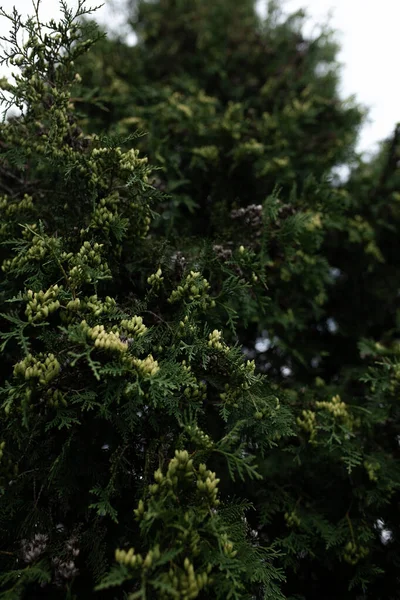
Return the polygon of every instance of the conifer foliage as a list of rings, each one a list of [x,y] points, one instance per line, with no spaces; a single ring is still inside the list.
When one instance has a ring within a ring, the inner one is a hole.
[[[135,2],[128,19],[138,38],[135,47],[106,37],[97,29],[84,0],[74,10],[61,0],[62,20],[42,23],[39,0],[33,0],[33,16],[24,21],[17,11],[0,13],[11,25],[2,61],[15,66],[14,81],[1,80],[3,107],[17,107],[21,114],[4,120],[0,132],[0,599],[60,599],[301,600],[385,600],[397,598],[399,561],[399,414],[396,400],[399,387],[398,308],[399,130],[370,164],[362,163],[353,150],[363,110],[338,98],[335,47],[328,32],[309,40],[301,32],[302,14],[282,19],[274,2],[262,23],[251,0],[160,0]],[[347,184],[332,178],[332,168],[347,161],[354,168]]]
[[[176,269],[177,249],[151,233],[152,207],[159,194],[149,182],[151,168],[133,145],[136,137],[86,136],[77,125],[72,98],[73,88],[80,78],[73,62],[100,37],[86,26],[84,40],[78,18],[87,12],[82,0],[75,12],[62,5],[64,17],[60,23],[41,23],[37,1],[34,16],[24,23],[16,11],[7,17],[13,23],[5,61],[20,68],[13,84],[2,81],[4,99],[23,113],[1,125],[2,215],[1,349],[2,353],[1,526],[1,598],[65,597],[74,598],[90,597],[95,587],[106,597],[114,597],[113,585],[123,585],[132,598],[196,598],[205,589],[209,598],[247,597],[260,587],[270,597],[278,597],[279,570],[272,565],[273,548],[255,544],[246,521],[248,502],[218,497],[219,479],[204,461],[217,465],[225,479],[261,478],[243,440],[248,436],[265,449],[275,436],[289,433],[291,419],[287,410],[264,426],[258,416],[273,410],[279,401],[237,347],[228,347],[212,316],[218,298],[195,262]],[[219,422],[225,434],[217,439],[203,430],[211,420]],[[235,396],[235,417],[220,399],[222,394]],[[29,37],[23,46],[18,37],[23,26]],[[103,580],[114,559],[119,565]],[[128,151],[121,151],[122,142],[132,144]]]

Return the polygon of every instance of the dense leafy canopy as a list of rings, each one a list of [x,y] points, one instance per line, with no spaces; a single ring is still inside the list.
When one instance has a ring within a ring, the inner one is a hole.
[[[329,30],[310,40],[302,34],[303,13],[286,17],[271,2],[267,19],[261,21],[251,0],[145,0],[130,4],[127,19],[138,37],[135,46],[98,34],[83,0],[75,12],[62,3],[64,18],[58,23],[41,24],[37,0],[33,17],[23,23],[16,10],[9,16],[12,28],[4,59],[20,69],[13,84],[2,80],[3,100],[23,112],[0,125],[0,259],[1,423],[0,446],[0,599],[34,598],[287,599],[395,599],[399,582],[399,412],[400,350],[398,334],[400,154],[399,127],[374,159],[365,163],[354,149],[364,110],[338,96],[337,47]],[[341,181],[334,173],[343,163],[352,167],[348,181]],[[29,34],[25,46],[18,39],[22,28]]]

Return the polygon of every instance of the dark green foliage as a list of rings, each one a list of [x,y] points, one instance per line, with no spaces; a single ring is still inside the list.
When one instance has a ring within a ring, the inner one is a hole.
[[[49,24],[54,34],[41,40],[38,16],[25,24],[32,37],[19,62],[23,74],[14,87],[2,82],[24,114],[1,125],[0,223],[2,272],[0,294],[2,367],[0,546],[0,598],[181,598],[385,600],[397,598],[399,565],[399,413],[398,274],[399,130],[369,164],[357,157],[354,147],[363,112],[356,104],[339,100],[336,46],[329,31],[312,40],[302,34],[303,13],[284,18],[271,3],[268,19],[261,23],[251,0],[159,0],[134,2],[127,17],[139,40],[133,48],[98,35],[91,21],[78,22],[66,10],[63,24]],[[331,170],[346,162],[353,168],[348,183],[339,182]],[[53,36],[61,32],[65,51]]]
[[[5,599],[42,597],[61,598],[91,597],[96,583],[104,598],[115,597],[109,584],[123,581],[121,574],[99,585],[113,561],[116,547],[129,547],[135,538],[141,552],[154,542],[148,528],[135,523],[133,507],[154,493],[153,472],[161,473],[170,457],[186,458],[183,482],[171,472],[164,493],[150,504],[147,514],[159,524],[169,515],[171,528],[159,527],[156,570],[137,584],[137,574],[124,571],[127,581],[134,579],[132,597],[144,597],[147,588],[166,597],[196,597],[207,582],[216,598],[248,598],[258,589],[267,597],[277,596],[281,573],[271,562],[276,553],[270,545],[260,546],[252,539],[244,517],[250,506],[227,495],[219,508],[216,474],[206,469],[203,460],[216,465],[226,489],[229,480],[260,480],[254,454],[248,452],[246,441],[250,437],[257,448],[271,447],[274,437],[290,434],[292,417],[284,407],[275,422],[264,425],[254,415],[272,410],[278,400],[269,383],[254,373],[254,362],[245,361],[239,347],[229,347],[217,327],[226,297],[247,285],[226,277],[221,291],[214,290],[200,271],[204,267],[189,259],[181,270],[176,268],[176,248],[172,242],[150,230],[154,207],[164,198],[149,182],[151,168],[132,145],[141,136],[88,136],[78,127],[70,98],[79,76],[75,74],[74,60],[94,43],[93,29],[75,22],[86,11],[82,1],[75,14],[63,7],[64,21],[42,25],[38,15],[24,24],[30,36],[25,48],[12,35],[9,61],[22,69],[14,85],[1,82],[23,114],[2,124],[2,151],[0,159],[5,192],[1,199],[2,221],[1,337],[2,341],[0,527],[1,597]],[[157,569],[161,565],[172,565],[180,578],[164,581]],[[184,534],[178,551],[170,548],[173,529]],[[223,399],[229,387],[236,394],[233,408]],[[195,489],[184,504],[185,485]],[[23,26],[14,12],[14,24]],[[235,514],[243,525],[231,522]]]

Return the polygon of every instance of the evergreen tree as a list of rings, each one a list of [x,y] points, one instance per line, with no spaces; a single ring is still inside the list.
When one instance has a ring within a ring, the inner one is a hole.
[[[302,34],[303,11],[285,18],[277,4],[270,3],[267,20],[259,20],[253,2],[161,1],[131,3],[129,21],[139,41],[130,49],[119,40],[105,40],[92,55],[85,72],[94,87],[101,91],[102,109],[83,103],[87,126],[128,133],[137,125],[149,133],[140,143],[160,170],[155,184],[170,195],[160,207],[159,229],[178,240],[184,256],[199,254],[205,236],[213,245],[212,260],[222,268],[213,281],[229,270],[231,276],[244,276],[243,266],[234,250],[242,245],[260,261],[257,276],[266,286],[255,293],[255,284],[242,300],[236,293],[229,303],[236,318],[235,337],[261,370],[287,391],[300,428],[307,429],[317,403],[338,396],[350,406],[360,427],[350,448],[339,435],[337,460],[333,457],[331,436],[320,440],[321,455],[313,446],[304,457],[305,444],[283,445],[276,456],[271,453],[263,471],[271,473],[266,484],[243,492],[256,506],[254,526],[265,539],[281,539],[286,553],[287,592],[311,597],[354,597],[381,569],[386,578],[378,577],[369,597],[391,597],[397,584],[396,526],[392,527],[398,481],[397,415],[392,401],[368,387],[369,365],[380,359],[376,349],[392,358],[397,320],[397,245],[398,133],[383,146],[381,154],[371,163],[363,163],[353,149],[364,111],[351,100],[341,101],[338,94],[337,47],[329,29],[310,40]],[[349,569],[342,563],[355,561],[344,550],[346,536],[353,545],[356,537],[373,540],[368,556]],[[380,495],[369,465],[381,464],[384,455],[390,481]],[[303,530],[287,534],[287,521],[282,518],[290,506],[300,506]],[[331,171],[347,162],[352,168],[351,180],[345,185]],[[384,522],[392,532],[391,542],[382,545],[379,528]],[[394,371],[380,376],[395,395]],[[228,317],[225,335],[229,336],[231,322]],[[327,529],[338,535],[334,543]],[[287,450],[295,453],[299,467]]]
[[[303,12],[285,18],[271,2],[268,19],[261,21],[251,0],[162,0],[134,2],[128,18],[139,40],[133,48],[98,33],[83,0],[73,12],[62,1],[64,20],[42,24],[37,0],[33,18],[24,23],[16,11],[7,16],[13,25],[4,59],[21,69],[13,84],[3,81],[3,101],[23,112],[1,125],[0,165],[2,262],[0,331],[2,357],[0,499],[0,598],[147,598],[252,599],[395,599],[398,587],[399,417],[396,401],[399,383],[397,234],[399,213],[398,129],[373,161],[364,164],[353,149],[364,113],[355,103],[338,99],[337,47],[329,30],[311,40],[302,35]],[[336,180],[331,169],[346,162],[353,167],[348,183]],[[30,37],[23,47],[17,37],[24,26]]]
[[[13,84],[2,80],[3,101],[22,110],[22,115],[1,125],[1,220],[2,254],[1,304],[2,376],[1,399],[0,592],[2,598],[66,598],[115,597],[114,587],[119,584],[129,597],[196,598],[201,594],[216,598],[249,598],[260,590],[266,598],[282,598],[278,585],[283,576],[272,560],[277,553],[272,544],[260,545],[251,537],[246,516],[251,504],[226,492],[221,500],[219,490],[230,481],[261,478],[245,440],[249,439],[264,453],[277,436],[290,434],[292,417],[284,407],[273,422],[265,423],[258,417],[280,404],[270,383],[255,373],[255,363],[244,358],[238,346],[229,347],[216,325],[215,305],[230,293],[231,283],[214,299],[215,292],[195,261],[188,261],[182,270],[177,265],[177,250],[166,237],[151,232],[152,208],[161,194],[149,183],[151,168],[133,145],[137,136],[85,135],[77,124],[73,103],[74,87],[81,79],[74,62],[99,38],[93,27],[80,24],[79,18],[89,11],[80,0],[76,12],[61,4],[64,17],[60,22],[41,23],[37,1],[34,16],[24,23],[16,10],[9,16],[12,27],[4,60],[20,69]],[[221,400],[228,387],[235,393],[235,416]],[[26,44],[20,42],[21,27],[29,34]],[[130,150],[122,151],[121,144],[130,142]],[[210,423],[219,435],[212,436]]]

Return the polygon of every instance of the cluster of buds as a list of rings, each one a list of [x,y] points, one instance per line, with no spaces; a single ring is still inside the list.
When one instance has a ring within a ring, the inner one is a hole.
[[[229,347],[222,341],[222,332],[221,332],[217,330],[213,330],[209,335],[208,346],[216,350],[227,352],[229,351]]]
[[[75,312],[79,310],[82,306],[82,305],[81,301],[79,297],[77,297],[74,299],[69,301],[66,306],[66,310]]]
[[[151,568],[154,562],[160,558],[161,554],[159,545],[158,544],[148,551],[145,557],[139,553],[135,553],[135,549],[131,548],[127,551],[119,549],[116,549],[115,554],[115,560],[119,563],[133,568],[138,567],[142,568],[143,570],[147,570]]]
[[[129,345],[121,340],[118,332],[111,331],[107,332],[103,325],[97,325],[92,328],[87,324],[86,320],[82,320],[80,326],[89,339],[94,341],[94,346],[101,350],[108,350],[121,353],[126,352]]]
[[[180,481],[192,481],[195,473],[193,462],[186,450],[176,450],[174,458],[170,460],[166,474],[164,475],[161,469],[157,469],[154,473],[154,477],[155,483],[149,486],[149,491],[152,496],[159,495],[165,490],[171,490],[178,491],[178,486]],[[143,501],[139,501],[138,508],[133,511],[137,520],[143,519],[145,515],[145,509]]]
[[[60,312],[60,316],[62,321],[67,324],[74,322],[76,319],[76,313],[84,308],[84,304],[79,297],[77,297],[67,302],[65,309]]]
[[[309,222],[307,224],[307,228],[309,231],[313,231],[316,229],[322,229],[322,226],[321,213],[311,213]]]
[[[159,495],[164,490],[174,490],[174,492],[178,492],[179,483],[190,482],[195,479],[198,492],[206,501],[207,505],[215,507],[219,505],[218,494],[218,484],[220,480],[216,478],[216,474],[207,469],[206,464],[200,464],[196,472],[193,462],[186,450],[176,450],[174,458],[169,463],[165,476],[161,469],[157,469],[154,474],[155,483],[149,486],[149,490],[152,495]],[[137,520],[145,519],[145,507],[143,501],[140,501],[137,509],[133,510]]]
[[[195,333],[197,328],[195,324],[189,322],[189,318],[187,314],[179,323],[179,328],[177,331],[177,335],[180,337],[191,334]]]
[[[102,315],[108,314],[114,310],[116,306],[116,300],[107,295],[104,301],[98,299],[97,295],[91,295],[93,296],[83,298],[82,300],[78,297],[69,301],[65,307],[66,311],[61,312],[61,317],[63,322],[70,323],[76,319],[74,313],[80,311],[91,312],[93,316],[98,317]]]
[[[99,206],[93,213],[91,223],[92,227],[105,228],[109,228],[111,223],[115,220],[115,214],[111,211],[105,206]]]
[[[0,211],[4,212],[5,216],[10,217],[17,213],[25,212],[33,209],[33,199],[29,194],[24,194],[22,200],[16,201],[11,202],[9,198],[5,195],[0,197]]]
[[[23,231],[22,232],[22,237],[26,240],[31,240],[31,241],[37,238],[37,235],[39,231],[39,227],[37,223],[33,223],[28,226],[30,227],[24,227]]]
[[[164,279],[164,277],[162,277],[162,272],[161,268],[158,268],[158,270],[147,278],[147,283],[153,287],[155,288],[159,288]]]
[[[254,375],[256,366],[254,360],[246,360],[246,362],[243,362],[239,367],[239,371],[243,372],[245,375],[250,376]]]
[[[68,112],[68,107],[69,93],[58,90],[54,86],[51,90],[40,81],[34,75],[30,82],[31,86],[31,92],[27,96],[32,104],[36,104],[40,103],[45,106],[48,112],[46,116],[50,123],[50,127],[34,138],[29,137],[30,145],[27,149],[29,155],[32,151],[38,153],[45,153],[50,141],[54,146],[54,155],[59,158],[71,158],[73,154],[72,148],[65,143],[68,134],[71,130]]]
[[[139,158],[139,150],[133,148],[122,154],[120,161],[120,169],[125,170],[132,172],[139,168],[147,164],[148,160],[147,157]]]
[[[38,533],[30,540],[25,539],[21,540],[21,550],[22,560],[26,563],[32,563],[38,559],[45,551],[47,547],[48,539],[47,535]]]
[[[185,526],[181,527],[177,534],[177,539],[182,547],[189,549],[192,555],[198,556],[201,549],[200,541],[201,532],[195,523],[203,522],[205,518],[213,518],[219,502],[217,498],[218,491],[217,486],[219,481],[213,472],[209,471],[205,464],[200,464],[197,469],[186,450],[176,450],[174,458],[170,461],[166,472],[159,468],[154,472],[154,484],[149,486],[150,497],[146,503],[141,499],[134,511],[135,519],[140,522],[147,520],[149,515],[154,512],[154,502],[157,507],[161,498],[168,498],[170,502],[181,506],[183,490],[194,485],[197,491],[198,503],[186,511],[184,515]],[[184,554],[181,560],[169,562],[169,571],[158,574],[159,579],[163,581],[169,588],[174,590],[181,600],[191,600],[197,598],[205,586],[212,583],[211,572],[213,566],[209,563],[203,572],[196,573],[190,558]],[[142,576],[145,578],[149,569],[165,564],[164,560],[157,562],[163,558],[163,552],[157,543],[145,554],[136,553],[134,547],[126,550],[117,549],[115,553],[116,561],[127,567],[142,571]],[[227,557],[234,558],[236,554],[233,544],[226,534],[221,534],[220,541],[223,551]],[[160,598],[168,598],[161,593]]]
[[[160,368],[156,359],[155,361],[153,357],[150,353],[145,359],[138,359],[136,358],[132,359],[132,365],[138,370],[140,374],[146,377],[153,376],[158,372]]]
[[[290,512],[286,512],[284,515],[285,521],[287,525],[287,526],[291,528],[300,526],[301,522],[301,521],[296,512],[297,511],[294,511]]]
[[[142,499],[140,499],[138,505],[138,507],[133,511],[136,519],[137,520],[139,521],[143,519],[145,514],[145,507],[144,503]],[[159,478],[157,475],[156,481],[160,479]],[[158,471],[155,472],[158,473]]]
[[[203,299],[204,308],[215,306],[215,301],[209,298],[209,293],[210,285],[206,279],[201,276],[200,272],[191,271],[187,276],[183,284],[178,286],[176,290],[173,290],[167,302],[173,303],[186,298],[190,301]]]
[[[27,307],[24,314],[28,317],[28,322],[38,322],[46,319],[49,315],[57,310],[60,306],[60,301],[58,300],[58,296],[63,287],[56,285],[50,287],[46,292],[40,291],[36,293],[29,289],[26,295],[28,300]]]
[[[38,379],[39,383],[44,386],[50,383],[60,372],[60,364],[54,355],[55,354],[49,354],[45,355],[41,353],[34,357],[31,353],[24,359],[15,365],[13,371],[15,377],[21,377],[27,380]]]
[[[336,419],[341,419],[345,425],[351,428],[353,424],[351,416],[348,411],[347,406],[341,399],[339,395],[336,395],[332,397],[331,401],[316,401],[316,408],[322,408],[326,410]]]
[[[115,219],[118,205],[119,201],[119,193],[115,191],[107,197],[102,198],[99,202],[92,215],[91,226],[99,228],[109,228],[111,223]]]
[[[34,236],[30,238],[30,246],[12,259],[7,259],[3,262],[2,267],[3,272],[10,272],[18,269],[19,270],[29,263],[34,262],[42,262],[51,249],[55,250],[59,242],[56,238]],[[30,233],[27,229],[23,233],[23,234]],[[28,235],[23,236],[28,238]]]
[[[217,497],[218,495],[218,483],[221,481],[216,477],[216,473],[211,471],[207,469],[206,465],[202,463],[199,466],[198,471],[197,488],[201,495],[205,495],[210,505],[214,507],[218,506],[220,502]]]
[[[96,318],[101,315],[110,313],[116,306],[116,300],[110,297],[111,296],[106,296],[105,300],[101,301],[96,295],[92,295],[92,296],[84,298],[81,305],[83,309],[84,308],[91,311]],[[71,302],[78,302],[78,308],[79,306],[79,299],[77,298],[76,300]]]
[[[231,387],[229,383],[224,384],[224,392],[219,394],[220,399],[226,404],[238,408],[240,399],[242,396],[243,390],[248,390],[251,386],[251,379],[254,375],[255,369],[255,364],[254,360],[248,360],[240,365],[238,370],[244,375],[244,381],[238,386]],[[264,415],[257,410],[256,418],[261,419]]]
[[[189,526],[181,529],[178,533],[177,538],[181,543],[190,548],[190,552],[195,556],[199,555],[200,551],[199,542],[200,544],[200,535],[197,527],[190,526],[192,520],[192,524],[197,521],[196,517],[194,516],[193,511],[187,511],[184,515],[185,524]]]
[[[377,473],[380,469],[381,467],[379,463],[375,461],[374,462],[364,461],[364,466],[367,472],[370,481],[374,482],[378,481],[378,478]]]
[[[332,397],[331,401],[316,401],[316,407],[321,408],[325,408],[329,412],[336,418],[341,417],[346,418],[348,417],[348,413],[346,404],[342,401],[339,395],[336,395]]]
[[[183,569],[179,572],[175,571],[171,568],[168,574],[169,582],[177,591],[181,600],[193,600],[198,597],[202,589],[210,582],[209,580],[208,573],[205,571],[201,573],[195,573],[193,565],[187,556],[184,560]]]
[[[364,558],[369,554],[369,549],[361,545],[357,545],[354,541],[349,541],[346,545],[343,553],[343,557],[346,562],[351,565],[356,565],[360,560]]]
[[[45,395],[48,405],[54,408],[58,408],[60,405],[67,406],[67,402],[64,395],[60,390],[48,388],[46,391]]]
[[[176,566],[170,568],[168,574],[161,576],[165,581],[169,588],[173,588],[182,600],[193,600],[197,598],[203,588],[209,583],[209,579],[208,575],[211,570],[211,565],[204,572],[195,574],[194,567],[187,556],[183,563],[183,569]],[[115,554],[115,558],[118,563],[136,569],[140,569],[145,572],[149,570],[157,560],[161,557],[160,545],[156,545],[147,552],[146,556],[135,552],[134,547],[127,550],[116,549]]]
[[[88,283],[92,282],[92,275],[89,271],[93,270],[100,271],[100,277],[105,278],[110,276],[110,270],[107,263],[103,262],[103,258],[101,255],[101,251],[103,244],[94,243],[92,247],[91,242],[85,241],[77,254],[63,252],[61,259],[69,262],[70,267],[68,279],[71,284],[75,286],[83,282]]]
[[[144,325],[142,317],[138,316],[134,316],[130,319],[123,319],[120,323],[120,328],[125,331],[132,335],[139,337],[143,336],[147,332],[147,327]]]
[[[136,176],[140,175],[140,180],[137,176],[137,182],[141,184],[143,190],[146,185],[152,170],[148,163],[147,157],[139,158],[139,150],[132,148],[126,152],[122,152],[121,147],[115,148],[93,148],[88,163],[88,173],[90,173],[92,181],[107,190],[108,186],[108,180],[103,176],[111,168],[116,169],[120,171],[120,176],[124,178],[134,172]],[[114,203],[116,191],[111,196],[111,203],[109,197],[105,199],[107,201],[100,205],[100,210],[104,217],[107,213],[101,209],[106,208],[106,204],[112,205],[106,209],[115,215],[115,203]],[[100,216],[100,212],[96,213]],[[106,220],[103,224],[107,224]]]
[[[190,318],[186,315],[183,320],[182,319],[179,323],[179,327],[182,329],[185,329],[186,325],[187,326],[189,319]]]
[[[166,487],[177,489],[179,479],[185,478],[190,481],[192,480],[194,472],[193,460],[189,458],[189,453],[185,450],[176,450],[174,458],[169,463],[166,475],[165,477],[160,469],[157,469],[154,473],[154,477],[156,484],[162,486],[164,483]],[[151,491],[156,492],[157,490],[153,487]]]
[[[224,404],[232,405],[234,408],[238,408],[239,404],[238,403],[242,392],[240,388],[236,386],[232,388],[227,382],[224,387],[225,391],[219,394],[220,399],[222,400]]]
[[[92,182],[99,187],[103,187],[105,189],[109,189],[103,174],[106,173],[111,168],[119,164],[122,154],[121,148],[93,147],[93,143],[92,143],[90,155],[87,158],[87,164],[81,166],[81,173],[90,177]],[[98,136],[94,133],[91,138],[94,143],[98,141]]]
[[[102,148],[92,148],[91,152],[91,156],[98,160],[100,156],[100,158],[107,157],[113,154],[118,157],[122,157],[122,152],[120,148],[120,147],[115,148],[113,149],[105,147],[100,147]],[[90,161],[89,165],[91,166],[95,166],[96,162],[97,161],[93,161],[93,165]]]
[[[187,399],[192,399],[200,401],[207,399],[207,388],[206,383],[202,381],[198,382],[195,379],[194,383],[186,387],[183,391],[183,393]]]
[[[296,421],[299,427],[310,434],[310,442],[315,440],[316,434],[316,416],[314,412],[310,410],[302,410],[302,417],[297,417]]]
[[[214,446],[213,442],[211,438],[196,425],[189,425],[186,427],[186,431],[189,435],[192,441],[202,448],[209,450]]]
[[[228,537],[226,533],[221,535],[222,548],[225,555],[230,558],[234,558],[237,554],[237,550],[234,549],[234,544]]]
[[[97,266],[101,264],[101,249],[103,246],[103,244],[98,244],[96,241],[92,246],[89,241],[85,241],[81,247],[79,251],[77,256],[80,263],[89,263]]]

